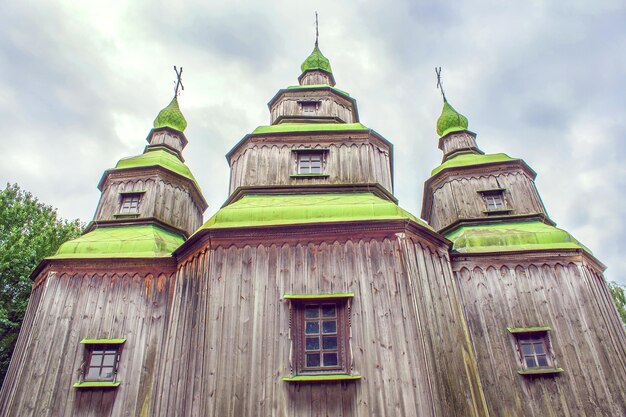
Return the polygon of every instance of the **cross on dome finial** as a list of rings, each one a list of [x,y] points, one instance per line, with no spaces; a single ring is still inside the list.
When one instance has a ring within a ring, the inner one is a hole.
[[[316,10],[315,15],[316,21],[315,19],[316,35],[315,45],[316,47],[318,46],[319,34],[318,14]]]
[[[447,102],[441,79],[441,67],[435,67],[435,71],[437,76],[437,88],[440,89],[444,102]]]
[[[184,91],[184,87],[182,83],[182,75],[183,69],[182,65],[179,72],[174,64],[174,68],[177,78],[175,90],[175,96],[173,97],[178,97],[180,93],[179,92],[179,88]]]

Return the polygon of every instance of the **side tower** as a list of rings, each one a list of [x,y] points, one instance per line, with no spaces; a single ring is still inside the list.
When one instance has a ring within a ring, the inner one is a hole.
[[[605,268],[589,250],[565,231],[558,229],[548,216],[535,186],[535,173],[524,161],[501,154],[484,154],[476,145],[476,135],[468,130],[468,121],[449,104],[444,96],[443,111],[436,124],[440,147],[444,154],[442,164],[433,170],[425,184],[422,217],[453,243],[450,255],[455,278],[459,286],[490,414],[494,416],[609,416],[626,415],[626,336],[601,273]]]
[[[392,193],[392,145],[379,134],[360,123],[355,100],[347,93],[336,88],[330,64],[317,45],[302,66],[301,84],[280,90],[269,103],[271,125],[258,127],[236,144],[227,156],[231,171],[230,194],[224,206],[175,252],[179,265],[159,380],[159,392],[154,398],[153,415],[165,417],[211,415],[228,417],[288,415],[399,416],[487,416],[459,297],[448,259],[449,242],[411,214],[400,208]]]
[[[154,395],[157,359],[161,356],[166,317],[177,264],[171,253],[202,223],[202,214],[207,205],[196,182],[183,161],[182,151],[187,142],[183,133],[186,123],[175,98],[158,116],[148,137],[149,144],[142,155],[120,160],[115,167],[105,172],[98,186],[102,193],[94,218],[82,236],[61,246],[55,255],[44,260],[33,273],[33,290],[15,351],[0,396],[0,415],[5,416],[96,416],[149,415],[149,405]]]

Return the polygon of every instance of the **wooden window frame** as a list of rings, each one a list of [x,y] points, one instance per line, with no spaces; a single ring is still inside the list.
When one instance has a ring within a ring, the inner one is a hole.
[[[120,381],[118,381],[119,368],[123,345],[127,339],[84,339],[80,342],[84,347],[83,361],[80,367],[80,380],[72,386],[76,388],[114,388],[120,385]],[[90,370],[97,370],[94,375]],[[106,371],[110,368],[110,372]],[[106,372],[106,376],[102,376]]]
[[[492,189],[479,190],[477,191],[481,196],[485,203],[485,208],[484,213],[488,215],[510,214],[513,210],[508,208],[507,201],[505,197],[505,188],[496,188]]]
[[[351,334],[350,321],[352,294],[320,294],[314,295],[304,294],[300,295],[288,294],[283,297],[290,300],[290,337],[292,341],[290,360],[293,376],[282,379],[288,382],[346,380],[360,379],[359,375],[351,375],[351,351],[350,344]],[[330,355],[337,354],[337,364],[324,364],[325,353]],[[307,362],[307,355],[314,355],[319,354],[319,365],[313,365]],[[323,307],[332,305],[335,309],[335,315],[331,317],[329,313],[324,317]],[[329,332],[324,332],[324,322],[333,322],[334,318],[336,323],[336,329],[332,332],[332,325],[328,327]],[[307,323],[317,323],[317,331],[308,331]],[[314,311],[310,307],[317,307],[317,316],[308,313]],[[332,347],[332,340],[336,336],[336,347]],[[313,343],[307,346],[307,338]],[[326,340],[330,341],[329,345],[325,345]],[[314,339],[318,339],[316,347]]]
[[[556,367],[556,359],[552,347],[549,327],[513,328],[509,327],[508,330],[511,334],[514,340],[514,344],[517,361],[521,368],[517,372],[522,375],[553,374],[563,372],[563,369]],[[541,364],[541,359],[545,360],[545,364]],[[541,351],[536,350],[539,346]],[[528,363],[530,362],[534,363],[534,365]]]
[[[316,114],[319,110],[321,103],[320,101],[312,100],[309,101],[305,100],[301,100],[303,101],[298,101],[299,107],[300,105],[301,114],[304,115]]]
[[[318,148],[314,149],[292,149],[293,159],[295,166],[295,174],[292,174],[291,177],[328,177],[329,175],[325,173],[326,171],[327,155],[329,150],[325,148]],[[319,172],[312,172],[313,168],[310,159],[312,155],[319,156]]]
[[[123,215],[134,215],[139,214],[139,210],[141,202],[143,196],[143,192],[128,192],[120,194],[120,208],[118,214]],[[130,203],[128,206],[125,205],[127,201]],[[136,198],[136,204],[133,205],[133,201],[134,203]]]

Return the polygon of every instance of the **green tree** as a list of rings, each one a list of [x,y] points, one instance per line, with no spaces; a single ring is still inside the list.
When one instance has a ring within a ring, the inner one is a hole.
[[[26,309],[32,285],[30,274],[42,259],[55,253],[61,244],[80,235],[84,225],[78,220],[69,221],[58,218],[56,209],[40,202],[30,193],[20,189],[18,185],[7,184],[6,188],[0,191],[0,382],[4,379]]]
[[[626,287],[623,286],[615,282],[609,282],[608,287],[622,321],[626,327]]]

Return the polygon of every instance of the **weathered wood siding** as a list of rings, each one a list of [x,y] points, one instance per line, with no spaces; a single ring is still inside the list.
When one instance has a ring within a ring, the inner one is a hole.
[[[440,148],[444,152],[444,157],[453,152],[458,150],[465,149],[476,149],[477,147],[475,136],[469,133],[465,132],[461,132],[457,133],[452,133],[441,139]]]
[[[250,143],[231,160],[230,194],[242,186],[265,186],[288,185],[300,186],[310,184],[353,184],[378,183],[391,192],[392,188],[390,150],[366,141],[354,142],[337,140],[337,143],[312,143],[308,142],[296,143]],[[326,155],[324,172],[328,177],[299,178],[290,176],[297,173],[297,156],[293,150],[303,148],[324,148],[329,149]]]
[[[149,404],[154,394],[156,358],[160,356],[170,285],[174,277],[130,274],[110,275],[83,273],[70,274],[50,272],[44,282],[34,289],[7,378],[0,393],[0,415],[9,417],[86,416],[102,417],[115,416],[150,416]],[[83,338],[123,338],[128,338],[122,349],[118,378],[123,382],[116,390],[79,390],[71,387],[78,379],[78,369],[83,361],[84,347],[80,342]]]
[[[502,262],[493,259],[475,264],[470,260],[454,263],[455,275],[460,285],[467,318],[489,409],[492,416],[597,416],[613,417],[626,415],[626,336],[601,274],[592,268],[580,262]],[[516,371],[521,368],[512,339],[506,327],[550,326],[553,330],[549,332],[557,364],[566,371],[555,376],[519,376]]]
[[[331,81],[330,76],[323,72],[319,71],[308,71],[300,80],[300,85],[330,85]]]
[[[358,121],[355,116],[355,111],[353,103],[347,100],[336,93],[325,90],[313,91],[305,91],[295,90],[293,91],[287,91],[274,103],[270,109],[270,124],[272,124],[280,117],[306,116],[327,117],[337,118],[344,123],[353,123]],[[316,101],[320,102],[318,110],[314,113],[304,113],[299,101]]]
[[[154,217],[166,223],[186,231],[190,235],[202,225],[202,212],[195,203],[188,187],[156,174],[138,179],[136,175],[130,178],[125,176],[118,177],[113,175],[109,178],[103,191],[94,217],[94,221],[113,220],[117,218],[115,214],[119,213],[121,206],[121,192],[144,191],[139,206],[139,218],[145,218]]]
[[[511,214],[527,214],[546,213],[533,181],[522,170],[495,173],[481,172],[450,177],[444,180],[434,188],[430,218],[426,219],[435,230],[440,230],[445,227],[460,219],[483,218],[487,217],[485,200],[478,190],[498,188],[505,188],[504,197],[506,208],[512,209]]]
[[[388,238],[379,240],[351,240],[342,242],[232,246],[209,249],[180,266],[173,298],[173,303],[155,406],[156,416],[300,416],[421,416],[483,416],[484,412],[476,371],[457,293],[446,253],[408,238]],[[353,372],[364,377],[358,381],[296,384],[282,381],[281,377],[290,375],[290,303],[282,298],[284,293],[328,293],[353,292],[351,323],[351,349],[353,357]]]
[[[184,147],[183,144],[183,140],[180,135],[178,135],[169,130],[160,130],[152,132],[150,139],[150,145],[164,145],[172,148],[178,151],[178,152],[182,152]]]

